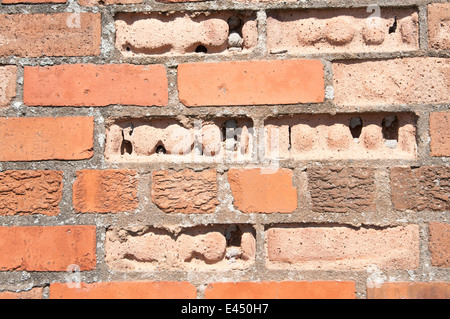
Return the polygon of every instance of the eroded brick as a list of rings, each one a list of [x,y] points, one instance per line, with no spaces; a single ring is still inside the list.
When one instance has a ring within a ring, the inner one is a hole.
[[[375,172],[373,168],[353,167],[337,167],[312,167],[307,170],[308,176],[308,187],[311,198],[313,211],[317,212],[328,213],[367,212],[376,210],[375,201],[375,194],[376,190],[374,176]]]
[[[296,227],[274,227],[266,230],[267,265],[272,268],[291,268],[307,270],[362,270],[372,264],[384,269],[416,269],[419,265],[419,228],[416,224],[382,229],[366,228],[355,229],[343,226],[330,227],[326,226]]]
[[[432,265],[438,267],[450,267],[450,224],[446,223],[430,222],[429,225],[429,248],[431,255]]]
[[[0,107],[10,106],[9,105],[11,101],[16,95],[16,86],[17,66],[0,66]]]
[[[450,40],[449,36],[450,32],[450,3],[437,3],[428,5],[428,29],[429,47],[436,50],[446,50],[450,49]]]
[[[439,167],[433,167],[432,166],[415,168],[407,167],[395,167],[391,169],[391,183],[392,201],[395,209],[404,211],[406,210],[423,211],[421,210],[445,211],[450,209],[450,168],[445,166]]]
[[[42,299],[43,297],[43,288],[41,287],[37,287],[31,289],[27,291],[17,292],[10,292],[8,291],[0,292],[0,299]]]
[[[430,114],[429,124],[430,136],[431,139],[430,144],[430,156],[450,156],[450,112],[434,112]]]
[[[219,203],[217,199],[217,174],[215,170],[207,170],[198,172],[188,169],[179,172],[167,170],[158,171],[154,171],[152,177],[152,186],[151,190],[152,196],[152,200],[160,209],[166,213],[214,213],[215,209]]]
[[[62,183],[63,173],[59,171],[40,171],[36,170],[32,171],[10,171],[0,172],[0,215],[23,215],[32,214],[55,215],[60,213],[59,205],[62,195]]]

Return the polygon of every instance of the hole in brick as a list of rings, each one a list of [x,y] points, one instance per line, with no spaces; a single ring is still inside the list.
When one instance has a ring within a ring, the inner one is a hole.
[[[127,53],[128,52],[132,51],[131,50],[131,49],[128,45],[126,48]]]
[[[208,51],[206,47],[202,45],[198,45],[195,50],[196,53],[207,53]]]
[[[383,137],[385,141],[385,145],[391,148],[395,148],[396,147],[398,142],[399,126],[399,122],[397,116],[387,116],[383,119],[382,124],[382,131]]]
[[[394,23],[389,29],[389,34],[395,33],[397,29],[397,17],[395,17]]]
[[[242,234],[243,234],[241,229],[238,226],[234,225],[232,226],[231,226],[226,230],[225,235],[227,242],[227,247],[233,246],[235,247],[239,247],[241,246]]]
[[[124,155],[125,153],[132,154],[133,150],[133,147],[131,142],[125,139],[124,132],[123,130],[122,132],[122,141],[120,151],[121,151],[121,155]],[[132,130],[131,131],[132,133]]]
[[[157,146],[156,150],[156,154],[166,154],[166,150],[164,146],[162,145],[158,145],[160,146]]]
[[[290,151],[292,147],[292,140],[291,142],[292,138],[291,140],[292,136],[291,131],[292,130],[290,125],[288,128],[288,136],[289,134],[288,141],[288,150]]]
[[[363,126],[363,122],[361,118],[362,117],[352,117],[350,120],[349,125],[349,129],[350,127],[351,134],[354,139],[359,139],[360,136],[362,131]]]
[[[237,15],[234,15],[229,18],[228,18],[227,22],[229,26],[228,47],[233,48],[242,48],[243,42],[243,37],[242,32],[243,22],[241,18]]]

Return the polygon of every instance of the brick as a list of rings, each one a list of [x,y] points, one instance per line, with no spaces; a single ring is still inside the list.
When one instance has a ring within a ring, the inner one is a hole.
[[[292,10],[269,11],[267,21],[267,46],[271,53],[286,51],[293,53],[311,54],[316,53],[347,53],[411,51],[419,49],[418,32],[418,15],[416,9],[399,9],[383,8],[380,13],[380,17],[371,18],[365,7],[364,9],[300,10],[302,11]],[[394,32],[390,31],[395,22],[397,26]]]
[[[415,282],[411,283],[405,282],[394,282],[392,283],[385,283],[380,286],[382,287],[372,287],[367,289],[367,299],[450,299],[450,284],[445,282]]]
[[[73,204],[75,211],[83,213],[115,213],[135,210],[138,206],[137,191],[138,180],[136,171],[132,170],[118,170],[111,169],[107,170],[82,170],[77,172],[77,176],[73,186]]]
[[[218,189],[217,184],[217,172],[214,170],[207,170],[198,172],[188,169],[179,172],[166,170],[154,171],[152,175],[152,186],[151,188],[152,200],[164,213],[185,213],[189,214],[202,213],[214,213],[215,209],[218,205],[217,194]]]
[[[55,13],[53,14],[0,14],[0,38],[2,38],[0,49],[0,56],[4,57],[9,56],[31,57],[54,56],[81,56],[100,55],[101,33],[101,13]]]
[[[192,14],[181,12],[172,13],[163,15],[159,13],[120,13],[115,17],[116,35],[116,48],[126,57],[155,55],[181,55],[185,54],[243,52],[253,49],[257,44],[258,35],[256,17],[255,15],[240,15],[234,12],[220,11],[222,12]],[[189,36],[186,36],[185,30],[189,30]]]
[[[430,114],[429,125],[431,142],[430,140],[430,156],[450,156],[450,112],[434,112]]]
[[[112,65],[77,64],[73,65],[62,65],[46,67],[25,67],[24,76],[24,103],[33,106],[107,106],[113,104],[118,104],[144,106],[165,106],[168,102],[168,88],[166,72],[163,65],[150,65],[146,66],[126,64]]]
[[[62,197],[62,184],[63,172],[59,171],[45,171],[8,171],[0,172],[0,215],[17,215],[40,214],[51,216],[56,215],[60,213],[59,204]]]
[[[96,263],[96,227],[88,225],[78,225],[74,226],[50,226],[42,227],[36,226],[26,227],[0,227],[0,249],[2,253],[0,256],[0,271],[66,271],[70,265],[78,265],[81,271],[95,269]]]
[[[315,167],[308,168],[308,186],[311,198],[313,211],[324,213],[340,213],[355,212],[362,213],[376,210],[375,199],[376,190],[374,176],[375,172],[373,168],[353,167]]]
[[[9,105],[11,101],[16,95],[16,86],[17,66],[0,66],[0,107],[10,106]]]
[[[430,222],[429,225],[429,241],[428,245],[431,255],[431,261],[433,266],[438,267],[450,267],[450,224],[446,223]]]
[[[242,282],[212,283],[208,285],[205,291],[205,299],[355,299],[355,282],[326,281],[304,282],[287,281],[285,282]]]
[[[362,228],[355,229],[343,226],[329,227],[325,226],[321,227],[276,227],[266,230],[266,239],[268,262],[268,266],[272,268],[292,268],[306,270],[363,270],[370,265],[375,265],[384,269],[416,269],[419,265],[419,228],[416,224],[382,229]]]
[[[105,260],[111,269],[121,271],[187,270],[192,270],[196,271],[242,269],[247,268],[255,262],[255,236],[254,231],[251,227],[243,225],[217,225],[211,226],[200,226],[170,230],[165,228],[144,227],[124,228],[111,227],[107,230],[105,244]]]
[[[450,59],[427,57],[422,58],[411,58],[370,61],[358,61],[338,62],[333,64],[335,99],[337,105],[367,106],[380,105],[419,104],[435,104],[446,103],[450,101],[448,76],[450,65]]]
[[[98,6],[108,5],[123,4],[136,4],[143,3],[143,0],[79,0],[78,3],[83,6],[89,7]]]
[[[415,114],[405,113],[359,113],[357,114],[338,114],[334,115],[324,114],[309,114],[282,116],[267,119],[264,124],[264,148],[266,157],[278,159],[315,160],[364,159],[392,159],[396,158],[413,159],[417,157],[416,128]]]
[[[68,1],[66,0],[2,0],[2,4],[36,4],[55,3],[65,3]]]
[[[17,292],[10,292],[8,291],[0,292],[0,299],[42,299],[43,297],[43,288],[39,287],[36,287],[31,289],[27,291]]]
[[[317,60],[272,60],[270,61],[250,61],[207,63],[197,63],[179,64],[178,69],[178,88],[180,101],[187,106],[216,106],[282,104],[309,103],[319,103],[324,101],[324,69],[322,63]]]
[[[64,283],[54,283],[50,284],[50,299],[195,299],[197,295],[197,290],[190,282],[172,282],[168,281],[154,282],[146,282],[134,281],[132,282],[99,282],[90,284],[86,283],[80,283],[80,287],[69,287]]]
[[[293,171],[289,169],[266,170],[262,169],[230,169],[228,172],[228,179],[234,199],[234,205],[240,210],[245,213],[292,213],[297,207],[297,189],[292,185]]]
[[[0,153],[0,161],[28,161],[51,160],[75,160],[92,158],[93,152],[93,140],[94,122],[93,117],[84,117],[30,118],[15,118],[0,118],[0,137],[3,147]]]
[[[429,48],[437,50],[450,50],[450,41],[449,37],[450,29],[450,3],[437,3],[428,5],[428,30]]]
[[[392,201],[395,209],[403,211],[408,210],[420,211],[424,210],[439,211],[445,211],[450,209],[450,201],[449,197],[450,191],[450,168],[445,166],[441,167],[437,166],[436,167],[428,166],[426,167],[413,168],[409,167],[395,167],[391,169],[391,183]]]

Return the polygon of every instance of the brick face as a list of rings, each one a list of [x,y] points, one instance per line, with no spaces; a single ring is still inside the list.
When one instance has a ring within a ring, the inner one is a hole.
[[[367,298],[370,299],[450,299],[450,284],[443,282],[433,282],[425,283],[421,282],[409,283],[401,283],[386,283],[379,287],[367,289]]]
[[[294,60],[290,61],[259,61],[237,62],[208,63],[202,64],[195,63],[189,64],[182,64],[178,66],[178,86],[180,101],[187,106],[237,105],[287,104],[302,103],[321,103],[324,99],[324,72],[322,62],[313,60]]]
[[[29,271],[66,271],[70,265],[78,265],[81,270],[91,270],[95,269],[96,263],[96,226],[75,225],[77,226],[64,226],[42,227],[38,226],[22,227],[0,227],[0,248],[3,253],[0,257],[0,271],[22,270]]]
[[[17,66],[0,66],[0,107],[9,106],[10,102],[16,95],[16,88]]]
[[[92,158],[93,152],[93,140],[94,122],[92,117],[65,117],[49,118],[13,117],[11,118],[0,118],[0,135],[3,145],[3,149],[0,155],[0,161],[28,161],[51,160],[75,160]]]
[[[428,243],[432,261],[432,265],[438,267],[450,267],[450,224],[445,223],[431,222],[429,225],[429,233],[430,231],[429,243]]]
[[[429,122],[430,128],[430,136],[431,140],[430,144],[431,152],[431,156],[450,156],[450,112],[435,112],[430,114],[430,118]]]
[[[7,45],[0,46],[0,56],[4,57],[9,56],[35,57],[52,56],[79,56],[100,55],[101,31],[101,17],[99,13],[56,13],[54,14],[0,14],[0,35]]]
[[[436,50],[446,50],[450,49],[450,41],[448,35],[450,28],[450,3],[436,3],[428,5],[428,25],[429,47]]]
[[[42,171],[33,170],[29,171],[6,171],[0,173],[0,215],[25,215],[32,214],[55,215],[60,214],[59,204],[62,197],[62,184],[63,172],[59,171]]]

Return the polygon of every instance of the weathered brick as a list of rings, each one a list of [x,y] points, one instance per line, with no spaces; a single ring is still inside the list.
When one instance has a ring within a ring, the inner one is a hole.
[[[61,65],[46,67],[25,67],[24,76],[24,103],[33,106],[106,106],[113,104],[135,105],[142,106],[165,106],[168,102],[168,86],[165,68],[161,65],[150,65],[146,66],[126,64],[110,65],[81,64]]]
[[[430,144],[430,156],[450,156],[450,112],[434,112],[430,114],[429,124],[430,136],[431,139]]]
[[[207,286],[205,292],[205,299],[355,299],[355,283],[348,281],[322,281],[304,282],[286,281],[284,282],[242,282],[212,283]]]
[[[307,103],[319,103],[324,101],[324,68],[321,62],[317,60],[273,60],[269,61],[249,61],[210,63],[197,63],[179,64],[178,69],[178,88],[180,101],[186,106],[251,105]]]
[[[28,3],[32,4],[36,4],[55,3],[65,3],[68,1],[66,0],[2,0],[1,3],[4,4],[28,4]]]
[[[108,5],[123,4],[136,4],[143,3],[143,0],[78,0],[78,3],[83,6],[89,7],[98,6]]]
[[[312,209],[316,212],[337,213],[358,212],[362,213],[376,210],[375,199],[376,190],[374,176],[375,172],[373,168],[354,167],[334,167],[312,167],[307,170],[308,176],[308,182],[312,203]]]
[[[373,287],[367,288],[367,298],[370,299],[450,299],[450,284],[446,282],[414,282],[410,283],[406,282],[393,282],[391,283],[385,283],[380,286],[382,287]]]
[[[132,282],[99,282],[90,284],[86,283],[80,283],[80,287],[70,287],[65,283],[51,283],[50,290],[49,298],[52,299],[195,299],[197,295],[197,291],[195,287],[188,282],[174,282],[166,281],[156,282],[134,281]]]
[[[11,101],[16,95],[16,84],[17,66],[0,66],[0,107],[10,106],[9,105]]]
[[[179,172],[166,170],[158,171],[154,171],[152,177],[152,185],[151,190],[152,196],[152,200],[160,209],[166,213],[214,213],[215,209],[219,203],[217,199],[217,174],[215,170],[207,170],[198,172],[188,169]]]
[[[105,259],[111,269],[123,271],[185,270],[194,270],[199,271],[211,269],[217,270],[238,269],[246,268],[253,264],[255,257],[255,237],[254,232],[249,226],[241,225],[216,225],[212,226],[200,226],[175,230],[149,227],[117,228],[112,227],[107,230],[105,245]]]
[[[193,15],[189,13],[179,12],[162,15],[161,13],[120,13],[115,17],[116,35],[116,48],[125,56],[170,55],[209,53],[243,52],[250,50],[256,46],[258,37],[256,15],[240,15],[234,12],[222,11],[218,12]],[[189,36],[186,36],[185,30],[189,30]]]
[[[430,222],[429,225],[429,241],[428,245],[431,255],[432,265],[438,267],[450,267],[450,224],[446,223]]]
[[[292,213],[297,207],[297,189],[292,185],[293,171],[289,169],[263,170],[265,169],[230,169],[228,172],[228,179],[234,199],[234,205],[240,210],[245,213]]]
[[[75,211],[83,213],[115,213],[135,210],[138,206],[137,191],[137,186],[138,182],[136,176],[136,171],[132,170],[118,170],[111,169],[107,170],[82,170],[77,172],[77,178],[73,185],[73,204]]]
[[[379,17],[371,18],[367,9],[356,9],[308,10],[297,11],[293,10],[269,11],[267,21],[267,44],[270,52],[274,53],[285,51],[292,53],[344,53],[403,51],[417,50],[419,46],[418,38],[418,15],[415,9],[400,9],[382,8]],[[398,24],[394,32],[390,32],[394,23]]]
[[[48,226],[0,227],[0,258],[0,271],[17,271],[21,270],[30,271],[66,271],[70,265],[78,265],[81,271],[95,269],[96,263],[96,227],[88,225],[77,225],[73,226]]]
[[[0,299],[42,299],[43,297],[43,288],[41,287],[37,287],[31,289],[27,291],[17,292],[10,292],[8,291],[0,292]]]
[[[55,215],[60,213],[59,205],[62,195],[62,183],[63,173],[60,171],[47,171],[30,170],[26,171],[10,171],[0,172],[0,215],[23,215],[32,214]]]
[[[93,117],[75,117],[39,118],[15,118],[0,118],[0,138],[2,141],[2,152],[0,152],[0,161],[28,161],[51,160],[72,160],[87,159],[93,156],[93,141],[94,121]]]
[[[0,56],[42,57],[43,56],[79,56],[100,55],[101,33],[101,17],[100,13],[84,13],[65,13],[43,14],[0,14]]]
[[[354,61],[338,62],[333,64],[334,87],[335,93],[335,104],[340,105],[370,106],[377,105],[422,104],[436,104],[450,102],[450,84],[448,77],[450,66],[450,59],[429,57],[423,58],[411,58],[369,61]]]
[[[272,268],[292,268],[308,270],[362,270],[371,265],[376,265],[381,268],[390,269],[416,269],[419,265],[419,227],[415,225],[408,225],[381,229],[363,228],[355,229],[343,226],[329,227],[277,227],[271,228],[266,231],[268,266]]]
[[[433,167],[428,167],[413,168],[409,167],[395,167],[391,169],[391,183],[392,201],[395,209],[404,211],[405,210],[423,211],[421,210],[445,211],[450,209],[450,168],[445,166],[439,167]]]
[[[450,40],[449,36],[450,30],[450,3],[437,3],[428,5],[428,30],[429,48],[437,50],[450,50]]]

